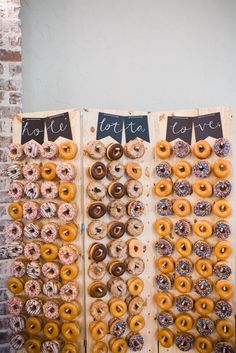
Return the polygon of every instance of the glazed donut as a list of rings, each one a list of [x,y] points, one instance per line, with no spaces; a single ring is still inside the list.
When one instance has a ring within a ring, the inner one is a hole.
[[[103,184],[99,182],[93,181],[94,182],[90,182],[87,186],[87,193],[89,197],[95,201],[101,201],[106,195],[106,188]]]
[[[214,226],[214,235],[218,237],[218,238],[222,240],[226,240],[231,234],[231,228],[229,224],[224,221],[218,221]]]
[[[48,141],[48,142],[43,143],[41,147],[40,148],[40,154],[42,158],[49,159],[55,159],[58,155],[58,149],[57,145],[53,142]]]
[[[183,313],[179,314],[178,314],[175,319],[175,325],[177,330],[180,331],[185,332],[191,330],[193,326],[193,319],[191,315],[187,313],[181,314]]]
[[[172,331],[170,329],[166,328],[163,328],[158,331],[157,336],[159,342],[161,346],[165,347],[163,348],[168,348],[172,346],[174,341],[174,335]]]
[[[198,161],[193,167],[193,172],[196,177],[203,178],[207,178],[209,175],[211,171],[210,164],[206,161]]]
[[[210,259],[204,259],[202,258],[198,260],[197,261],[195,264],[195,268],[197,272],[198,272],[200,276],[205,277],[207,277],[206,278],[211,276],[213,272],[213,268],[212,263]]]
[[[95,343],[92,348],[92,353],[108,353],[108,347],[105,342],[99,341]]]
[[[124,321],[120,319],[116,318],[112,318],[111,320],[110,318],[108,325],[109,323],[109,331],[112,336],[119,337],[123,336],[127,328],[127,323]]]
[[[216,302],[215,306],[214,311],[218,317],[220,317],[222,319],[226,319],[226,318],[231,316],[233,311],[232,305],[227,301],[223,300],[220,300]]]
[[[163,311],[159,313],[157,317],[158,324],[163,328],[166,328],[172,325],[173,325],[174,321],[174,317],[172,313],[168,311]]]
[[[52,243],[42,244],[40,251],[41,257],[46,261],[51,261],[56,259],[58,255],[58,249],[57,245],[56,245]],[[60,250],[62,249],[61,247]]]
[[[180,276],[175,278],[174,283],[176,290],[177,290],[182,293],[187,293],[191,291],[192,287],[192,283],[191,279],[185,276]]]
[[[67,141],[63,141],[63,142],[59,144],[58,149],[59,154],[60,158],[61,158],[65,160],[70,160],[74,159],[78,151],[77,145],[73,142],[68,140]]]
[[[171,165],[167,162],[162,162],[158,164],[155,168],[155,172],[158,177],[163,178],[168,178],[170,177],[172,173],[172,169]]]
[[[196,280],[194,284],[194,289],[196,292],[198,294],[204,297],[208,296],[212,291],[213,289],[213,285],[211,280],[205,278],[201,278],[197,280]]]
[[[49,201],[47,202],[45,202],[40,205],[40,211],[41,217],[46,218],[51,218],[56,217],[57,209],[57,204],[53,202]],[[59,213],[59,210],[58,211]]]
[[[89,249],[89,258],[93,259],[95,262],[99,262],[104,260],[106,258],[107,254],[107,249],[105,245],[101,243],[97,243],[97,242],[91,245]]]
[[[133,179],[129,179],[125,184],[125,187],[128,197],[133,198],[137,198],[141,196],[143,192],[143,188],[142,183],[137,180]]]
[[[105,164],[101,162],[95,162],[90,168],[89,166],[88,172],[89,176],[96,180],[101,180],[106,176],[107,172],[107,170]]]
[[[188,351],[192,349],[194,345],[194,339],[195,339],[193,335],[188,333],[180,333],[176,335],[175,339],[175,343],[179,350],[182,351]]]
[[[107,266],[108,271],[112,276],[117,277],[121,276],[125,273],[126,269],[126,264],[123,262],[116,260],[112,260],[114,261],[109,262]],[[104,273],[103,277],[105,275],[105,271]],[[105,268],[106,270],[106,267]]]
[[[210,145],[207,141],[203,140],[200,140],[194,144],[193,151],[194,154],[197,158],[202,159],[208,158],[211,154],[212,150]]]
[[[95,281],[91,283],[88,288],[89,293],[92,298],[99,298],[97,299],[104,297],[107,293],[107,287],[103,282],[99,281]]]
[[[126,192],[126,188],[125,187],[122,183],[118,182],[113,182],[108,185],[107,190],[109,196],[114,198],[116,199],[120,199],[124,196]]]
[[[189,256],[191,254],[192,250],[192,244],[189,239],[184,238],[180,238],[176,241],[175,248],[176,250],[180,255],[185,256]]]
[[[192,226],[190,222],[188,220],[184,219],[181,219],[177,221],[174,226],[174,230],[175,234],[181,237],[187,237],[191,234],[192,230]]]
[[[106,157],[110,160],[116,160],[120,159],[123,155],[123,148],[121,144],[117,143],[112,143],[108,145],[106,149]]]
[[[90,313],[91,315],[94,319],[99,321],[105,319],[105,318],[108,313],[108,307],[107,303],[102,300],[95,300],[90,306]]]
[[[107,287],[110,292],[112,296],[117,297],[125,297],[127,293],[127,285],[125,281],[120,277],[111,277],[108,282],[107,285]]]
[[[28,317],[26,320],[26,330],[29,335],[38,335],[42,329],[42,323],[41,319],[40,319],[36,317]]]
[[[203,217],[209,215],[211,213],[212,207],[210,203],[204,200],[205,201],[197,201],[194,205],[193,210],[195,215],[201,217]]]
[[[7,281],[7,287],[10,292],[14,294],[18,294],[23,291],[24,287],[24,281],[22,279],[15,277],[9,277]]]
[[[215,255],[217,259],[222,260],[226,260],[232,253],[232,247],[231,247],[229,242],[224,240],[222,241],[220,241],[215,245],[214,250]]]
[[[34,261],[39,259],[40,258],[41,246],[42,244],[39,242],[32,242],[25,244],[24,251],[24,255],[27,260],[29,260]]]
[[[190,202],[186,199],[176,199],[173,203],[173,211],[176,215],[180,217],[184,217],[190,214],[191,210],[191,206]]]
[[[13,182],[9,184],[8,194],[9,198],[14,201],[18,200],[22,198],[24,194],[24,187],[22,183],[18,182]]]
[[[173,185],[171,181],[167,180],[160,180],[159,182],[155,184],[154,190],[156,195],[160,197],[164,197],[170,195],[172,192]]]
[[[171,255],[173,253],[174,249],[174,244],[169,241],[165,239],[162,238],[158,240],[154,245],[155,250],[156,250],[159,255],[165,255],[163,256]],[[140,255],[141,256],[143,251],[143,249]]]
[[[22,177],[22,165],[18,164],[13,164],[9,166],[8,166],[6,170],[6,175],[9,179],[14,180],[21,179]]]
[[[216,323],[216,330],[217,332],[220,336],[221,337],[225,339],[229,339],[229,338],[233,337],[234,333],[234,324],[228,320],[224,320],[224,319],[222,320],[218,320]]]
[[[105,204],[104,204],[101,202],[94,202],[90,204],[88,208],[88,213],[91,218],[96,219],[103,217],[105,214],[107,209],[106,208]]]
[[[143,157],[143,156],[145,152],[145,148],[142,140],[140,140],[137,138],[133,140],[128,141],[124,147],[124,152],[127,157],[133,159],[139,158]]]
[[[171,221],[167,218],[158,218],[154,224],[154,229],[159,236],[162,237],[168,236],[171,233],[172,227],[173,226]]]
[[[232,271],[229,265],[226,263],[222,261],[220,261],[216,263],[214,267],[213,272],[217,277],[219,279],[229,279],[227,278],[231,275]]]
[[[6,234],[6,238],[11,240],[12,241],[21,240],[23,235],[23,227],[24,229],[23,223],[22,223],[18,221],[12,221],[7,224],[4,229],[4,233]]]
[[[204,198],[212,196],[213,189],[211,183],[206,180],[199,180],[195,182],[193,186],[193,191],[199,196]]]
[[[191,148],[189,144],[186,142],[182,140],[177,140],[174,145],[173,148],[173,152],[176,157],[183,158],[187,156],[191,152]]]
[[[207,337],[201,336],[197,336],[195,340],[195,346],[196,350],[200,353],[211,353],[213,349],[213,345],[211,339]]]
[[[79,272],[79,270],[76,264],[77,263],[73,263],[69,265],[63,265],[60,270],[60,275],[62,279],[62,280],[66,281],[70,281],[74,280],[77,276]]]
[[[229,160],[219,159],[215,161],[213,165],[213,171],[216,177],[223,179],[230,175],[231,170],[231,166]]]
[[[56,164],[52,162],[46,162],[48,163],[44,163],[41,169],[41,174],[42,178],[48,181],[51,181],[55,179],[56,177]]]
[[[59,229],[59,235],[62,240],[68,242],[75,240],[77,236],[78,232],[78,228],[76,224],[71,222],[60,226]]]
[[[143,272],[145,268],[145,266],[144,261],[140,258],[127,258],[126,260],[127,268],[127,272],[132,275],[137,276],[141,275]]]
[[[157,205],[157,213],[162,216],[169,216],[173,214],[173,205],[172,200],[166,199],[168,198],[164,198],[160,200]]]
[[[114,337],[110,339],[109,343],[109,347],[112,353],[118,353],[119,351],[123,353],[126,353],[128,350],[128,346],[126,342],[123,338],[116,338]]]
[[[60,331],[59,324],[55,321],[51,320],[46,323],[43,329],[43,331],[45,338],[49,340],[53,340],[57,338],[59,335]]]
[[[11,218],[16,219],[22,219],[23,215],[23,208],[21,204],[22,203],[16,202],[12,203],[8,206],[8,213]]]
[[[179,178],[184,178],[188,177],[191,173],[192,172],[192,168],[190,164],[186,161],[178,161],[173,167],[173,171],[175,175]]]
[[[141,220],[137,218],[129,218],[127,222],[126,223],[126,231],[129,235],[133,236],[137,236],[141,235],[144,229],[144,225],[142,221],[143,220]]]
[[[145,324],[145,320],[143,316],[141,315],[133,315],[135,316],[130,316],[127,318],[127,322],[129,327],[132,332],[138,332],[144,328]]]
[[[106,223],[105,223],[101,221],[97,220],[98,221],[93,221],[89,223],[87,230],[89,236],[94,239],[96,240],[100,240],[104,238],[107,234],[107,227]]]
[[[54,242],[56,239],[58,235],[58,225],[55,223],[45,223],[41,229],[41,238],[46,242]]]
[[[63,322],[61,328],[61,333],[65,340],[70,341],[77,341],[78,337],[80,334],[80,328],[77,322]]]
[[[114,219],[119,219],[123,217],[124,216],[126,211],[125,204],[120,200],[113,200],[109,202],[107,206],[107,210],[110,216],[116,218]]]
[[[230,204],[226,201],[224,200],[217,200],[213,205],[213,213],[217,216],[223,218],[229,217],[231,215],[232,211]]]
[[[139,163],[133,162],[128,162],[125,167],[125,171],[127,175],[129,178],[137,180],[137,179],[141,178],[142,174],[142,169]]]
[[[69,303],[64,303],[60,306],[59,311],[59,315],[62,320],[71,321],[75,319],[80,314],[81,310],[81,306],[78,301],[72,301]]]
[[[108,301],[109,308],[110,314],[114,317],[118,318],[123,317],[127,310],[127,306],[126,304],[122,299],[118,298],[113,298]]]
[[[74,179],[76,175],[76,173],[75,169],[73,165],[69,163],[61,163],[56,165],[56,174],[59,179],[63,181],[70,181]]]
[[[206,315],[210,314],[213,311],[214,307],[214,302],[211,298],[205,297],[199,297],[195,302],[195,306],[194,306],[197,313],[203,316]]]
[[[166,291],[171,289],[173,284],[173,278],[171,276],[163,274],[159,274],[155,279],[157,286],[160,290]]]
[[[25,164],[22,169],[22,173],[25,179],[30,182],[34,182],[38,180],[40,177],[40,169],[39,165],[35,164]]]
[[[126,228],[125,224],[122,222],[117,221],[113,221],[108,224],[108,230],[107,232],[109,237],[113,239],[118,239],[122,237],[124,235]]]
[[[128,312],[132,315],[135,315],[141,313],[144,305],[145,304],[144,299],[139,296],[131,297],[131,296],[127,298],[126,299],[127,304],[128,308]]]
[[[226,180],[224,180],[217,182],[214,186],[214,192],[215,196],[219,197],[220,198],[225,198],[231,193],[232,187],[230,181]]]
[[[156,266],[161,272],[165,274],[168,273],[173,272],[175,268],[175,264],[173,258],[169,256],[160,256],[156,261]]]
[[[209,238],[212,234],[213,233],[213,229],[212,224],[209,223],[209,221],[203,220],[199,220],[194,223],[193,228],[194,233],[198,236],[205,239]]]
[[[156,294],[155,293],[154,300],[155,302],[158,307],[162,310],[168,310],[173,306],[174,298],[170,292],[160,292]]]
[[[123,176],[125,172],[125,168],[123,164],[119,161],[112,161],[108,163],[107,168],[107,175],[108,179],[113,180],[118,180]]]
[[[221,299],[228,300],[232,297],[233,293],[233,287],[232,283],[227,280],[218,280],[215,285],[215,289],[217,293]]]
[[[222,137],[217,139],[214,144],[214,150],[215,154],[219,157],[224,157],[229,154],[231,146],[229,141],[225,138]]]
[[[137,296],[142,293],[142,292],[144,288],[144,283],[142,279],[137,277],[132,277],[128,279],[127,284],[128,290],[131,295],[136,296]]]
[[[169,142],[168,142],[164,140],[161,140],[156,143],[155,152],[156,150],[156,156],[162,159],[166,159],[170,156],[172,152],[172,148]]]
[[[60,262],[64,265],[70,265],[76,261],[79,258],[80,254],[80,250],[73,244],[67,244],[69,245],[64,245],[59,249],[58,256],[60,260]]]
[[[194,300],[188,295],[181,295],[177,297],[176,296],[176,300],[175,304],[176,308],[179,312],[182,312],[193,311],[194,305]]]
[[[14,161],[16,161],[20,160],[24,158],[24,153],[23,146],[20,144],[15,143],[11,143],[8,147],[7,154],[10,159]]]
[[[105,146],[101,141],[95,140],[96,141],[92,141],[87,144],[86,151],[88,154],[90,158],[95,159],[101,159],[105,156],[106,152],[106,150]]]
[[[131,217],[140,217],[144,215],[145,208],[144,203],[138,200],[134,200],[136,201],[130,201],[127,205],[127,214]]]
[[[74,199],[76,194],[76,187],[74,183],[68,182],[62,182],[59,187],[58,189],[59,197],[62,201],[68,202]]]
[[[40,145],[37,143],[33,141],[30,141],[24,144],[24,153],[26,156],[26,157],[34,159],[35,158],[37,158],[40,154]]]
[[[95,320],[91,322],[90,321],[89,328],[90,332],[93,339],[97,341],[99,341],[105,337],[108,331],[108,329],[107,324],[101,321],[97,321]]]

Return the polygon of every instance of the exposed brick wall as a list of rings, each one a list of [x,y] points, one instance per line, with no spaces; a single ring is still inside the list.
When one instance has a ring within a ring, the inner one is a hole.
[[[22,108],[22,91],[21,68],[21,32],[19,16],[20,8],[20,0],[0,0],[0,117],[9,117],[15,113],[20,112]]]

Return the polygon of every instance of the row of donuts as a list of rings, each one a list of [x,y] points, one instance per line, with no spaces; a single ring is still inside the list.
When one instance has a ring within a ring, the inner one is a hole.
[[[188,143],[182,140],[178,140],[174,143],[173,147],[168,141],[164,140],[159,140],[156,144],[156,154],[158,158],[165,159],[171,157],[173,151],[174,156],[180,158],[184,158],[188,156],[192,152],[197,158],[201,159],[205,159],[209,157],[213,151],[219,157],[223,157],[227,156],[230,152],[231,146],[230,142],[225,138],[219,138],[214,141],[213,149],[208,142],[204,140],[200,140],[196,142],[192,148]]]
[[[35,159],[42,158],[52,160],[58,157],[66,160],[70,160],[74,159],[78,151],[77,145],[73,141],[65,140],[58,145],[55,143],[50,141],[46,142],[41,145],[34,141],[30,141],[22,145],[17,143],[13,143],[9,145],[8,150],[8,157],[13,161],[19,161],[25,158]]]
[[[111,197],[116,199],[120,199],[126,195],[130,198],[137,198],[141,196],[143,192],[143,187],[140,181],[132,179],[130,179],[124,184],[116,181],[109,184],[107,187],[103,184],[99,182],[90,182],[87,186],[87,193],[90,198],[96,201],[100,201],[101,200],[107,195]]]

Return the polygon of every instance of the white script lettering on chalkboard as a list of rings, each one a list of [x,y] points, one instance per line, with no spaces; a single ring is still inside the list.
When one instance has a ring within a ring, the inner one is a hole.
[[[221,127],[221,126],[220,122],[217,122],[214,126],[214,123],[211,119],[211,121],[207,123],[204,123],[200,124],[202,123],[195,124],[195,129],[198,128],[200,128],[201,131],[203,131],[207,128],[209,128],[213,130],[217,129],[217,128]]]
[[[58,128],[57,130],[54,126],[55,122],[56,121],[52,120],[47,128],[47,130],[51,130],[52,133],[57,134],[61,132],[64,132],[67,128],[67,123],[64,124],[63,122],[60,123],[58,127]]]
[[[184,134],[189,130],[192,130],[192,126],[189,128],[185,126],[182,126],[181,127],[179,130],[178,126],[178,122],[175,122],[174,124],[170,126],[172,130],[173,135]],[[182,125],[182,121],[181,120],[181,125]]]
[[[142,125],[137,125],[139,126],[135,127],[136,123],[135,122],[131,122],[127,124],[125,128],[125,130],[126,130],[130,129],[131,131],[131,133],[142,132],[144,133],[146,130]]]
[[[120,130],[119,128],[119,124],[120,126],[119,122],[112,123],[108,123],[106,118],[103,118],[99,124],[99,130],[102,132],[106,131],[113,130],[115,134],[117,134],[121,132],[122,131],[122,127]]]
[[[38,129],[40,128],[36,128],[31,131],[28,128],[29,122],[26,121],[24,124],[22,131],[22,135],[26,135],[30,137],[33,136],[37,136],[41,133],[45,131],[43,130]]]

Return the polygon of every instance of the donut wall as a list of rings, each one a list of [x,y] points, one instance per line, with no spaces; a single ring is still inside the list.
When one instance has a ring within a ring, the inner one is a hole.
[[[233,243],[232,196],[232,113],[228,107],[152,113],[142,112],[79,110],[27,114],[13,118],[13,145],[8,147],[12,163],[5,172],[11,181],[8,193],[12,200],[7,212],[12,219],[5,230],[11,241],[12,255],[11,276],[6,283],[11,296],[8,302],[8,309],[11,315],[9,323],[12,333],[10,343],[16,351],[32,353],[78,353],[169,352],[186,351],[204,353],[233,353],[235,348]]]

